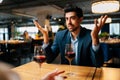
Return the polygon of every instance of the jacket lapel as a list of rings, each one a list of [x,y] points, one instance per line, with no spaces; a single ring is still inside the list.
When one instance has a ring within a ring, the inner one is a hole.
[[[68,32],[66,40],[66,43],[64,44],[70,44],[71,42],[70,32]]]
[[[66,32],[68,33],[66,35],[68,36],[63,37],[62,41],[60,45],[62,45],[61,48],[64,54],[65,48],[65,44],[67,44],[71,43],[70,32]]]
[[[77,62],[79,63],[76,64],[80,64],[81,59],[80,61],[81,57],[82,47],[83,43],[81,39],[80,39],[78,43],[78,55],[77,60],[78,58]]]
[[[78,65],[81,64],[82,60],[81,58],[83,57],[82,54],[83,56],[82,52],[83,53],[82,49],[83,51],[82,47],[83,49],[83,39],[84,41],[83,36],[85,35],[83,29],[82,31],[82,26],[81,29],[78,40],[78,55],[77,60],[78,58],[78,64],[77,62]]]

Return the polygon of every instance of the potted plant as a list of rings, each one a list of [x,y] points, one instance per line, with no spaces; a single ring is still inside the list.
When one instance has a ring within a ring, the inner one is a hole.
[[[107,40],[109,37],[109,33],[105,32],[101,32],[103,33],[99,34],[99,38],[102,40]]]

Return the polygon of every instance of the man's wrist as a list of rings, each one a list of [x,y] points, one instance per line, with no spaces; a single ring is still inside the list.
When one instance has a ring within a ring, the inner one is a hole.
[[[95,45],[92,45],[92,47],[94,51],[98,51],[100,46],[99,44]]]
[[[96,46],[99,45],[99,39],[92,39],[92,45]]]

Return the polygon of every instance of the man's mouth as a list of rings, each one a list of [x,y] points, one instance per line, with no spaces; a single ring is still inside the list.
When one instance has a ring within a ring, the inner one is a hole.
[[[72,25],[68,25],[68,28],[71,29],[74,27]]]

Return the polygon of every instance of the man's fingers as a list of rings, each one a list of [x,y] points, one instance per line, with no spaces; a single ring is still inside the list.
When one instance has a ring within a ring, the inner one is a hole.
[[[108,17],[106,14],[103,18],[102,24],[103,22],[103,25],[106,21]]]
[[[50,73],[52,76],[56,76],[65,72],[64,70],[60,71],[57,69]]]
[[[98,24],[99,26],[98,21],[96,18],[94,21],[95,26],[93,31],[96,31],[94,32],[98,31],[99,28],[97,27],[99,27]]]
[[[99,25],[100,29],[103,27],[108,17],[106,14],[105,16],[101,16],[101,19]]]
[[[98,26],[98,20],[96,19],[95,18],[94,23],[96,27],[95,28]]]
[[[34,23],[37,28],[42,32],[43,32],[43,28],[42,27],[38,22],[39,21],[33,20]]]
[[[99,31],[101,28],[102,28],[106,21],[106,20],[108,17],[106,14],[105,16],[101,16],[98,22],[97,18],[96,20],[95,18],[94,23],[96,27],[95,28],[97,27]]]
[[[56,75],[58,75],[64,73],[66,71],[62,70],[64,71],[57,71]]]

